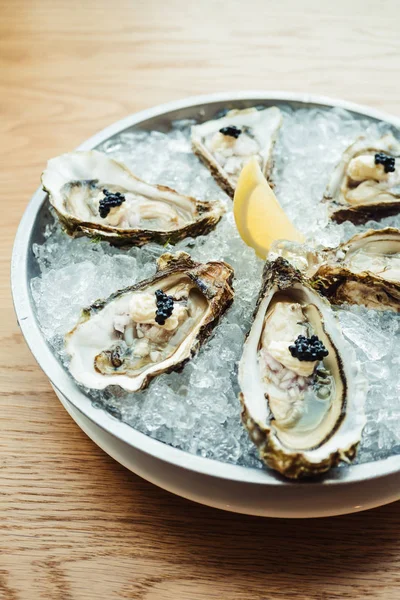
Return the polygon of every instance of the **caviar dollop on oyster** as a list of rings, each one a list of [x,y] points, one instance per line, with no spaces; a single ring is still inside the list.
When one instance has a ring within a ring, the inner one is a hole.
[[[361,137],[345,150],[339,163],[333,172],[325,192],[324,201],[328,203],[330,217],[339,223],[348,220],[357,224],[365,222],[372,218],[378,220],[386,216],[393,215],[400,212],[400,144],[390,132],[379,139],[373,140]]]
[[[182,195],[167,187],[149,184],[141,180],[131,173],[127,167],[104,154],[95,150],[86,152],[73,152],[51,159],[42,175],[42,183],[44,190],[48,192],[50,201],[67,232],[72,235],[83,234],[92,237],[97,237],[113,243],[140,246],[151,241],[163,244],[167,242],[174,243],[186,237],[192,237],[208,233],[218,222],[225,210],[223,203],[218,201],[201,202],[191,197]]]
[[[79,322],[66,337],[66,350],[70,357],[69,371],[77,381],[89,388],[102,389],[110,385],[117,385],[126,390],[136,392],[146,387],[152,378],[160,374],[180,370],[206,340],[221,317],[232,302],[234,294],[232,289],[233,269],[225,262],[215,261],[202,264],[194,262],[187,253],[182,252],[175,254],[164,253],[158,260],[156,273],[154,277],[115,293],[105,300],[99,300],[83,311]]]
[[[253,157],[257,159],[264,174],[272,185],[271,174],[273,163],[272,152],[279,129],[282,123],[282,113],[276,106],[264,109],[251,108],[240,110],[231,110],[224,117],[206,122],[192,127],[192,144],[194,151],[207,166],[218,183],[229,195],[233,197],[240,173],[244,165]]]
[[[267,262],[263,274],[263,282],[255,310],[253,323],[244,344],[242,357],[239,364],[239,380],[243,422],[265,463],[287,477],[296,479],[323,473],[343,460],[350,462],[355,456],[365,422],[364,408],[367,386],[353,351],[344,338],[329,305],[308,283],[301,273],[281,257],[272,262]]]

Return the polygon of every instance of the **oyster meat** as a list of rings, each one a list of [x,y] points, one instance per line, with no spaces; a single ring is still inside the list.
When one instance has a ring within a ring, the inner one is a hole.
[[[135,245],[139,246],[151,241],[163,244],[167,242],[174,243],[183,238],[208,233],[218,222],[225,210],[221,201],[201,202],[191,197],[182,195],[164,186],[148,184],[135,176],[122,164],[97,151],[87,152],[73,152],[51,159],[42,175],[42,183],[44,190],[48,192],[50,201],[67,232],[72,235],[82,234],[103,239],[114,243]]]
[[[347,462],[354,459],[365,422],[364,405],[367,388],[365,379],[361,374],[354,352],[344,338],[327,301],[312,289],[301,273],[281,257],[272,262],[267,262],[263,274],[263,282],[254,314],[254,320],[244,345],[239,367],[239,380],[243,422],[265,463],[285,476],[294,479],[323,473],[343,460]]]
[[[330,216],[334,220],[339,223],[348,220],[356,224],[365,222],[371,219],[380,219],[400,212],[400,144],[390,132],[377,140],[369,140],[364,137],[357,139],[344,153],[341,160],[335,169],[328,184],[323,200],[328,203]]]
[[[192,127],[192,144],[194,151],[207,166],[218,183],[232,198],[233,196],[240,173],[245,163],[252,157],[256,157],[265,176],[271,183],[272,157],[272,151],[282,120],[281,112],[276,106],[260,110],[254,108],[229,111],[224,117],[206,122]]]
[[[400,313],[400,230],[393,228],[385,228],[380,230],[370,230],[364,233],[356,235],[345,243],[333,249],[328,249],[316,255],[318,260],[309,263],[307,273],[311,278],[311,282],[314,288],[329,298],[332,303],[338,304],[347,303],[364,305],[370,308],[385,310],[390,309]]]
[[[154,277],[115,293],[105,300],[99,300],[83,311],[79,322],[66,337],[66,350],[70,357],[69,371],[77,381],[89,388],[102,389],[110,385],[117,385],[129,391],[136,392],[146,387],[152,378],[160,374],[181,370],[210,334],[220,318],[232,302],[234,294],[232,288],[233,270],[227,263],[216,261],[203,264],[195,263],[188,254],[181,252],[174,255],[167,253],[158,258],[157,271]]]

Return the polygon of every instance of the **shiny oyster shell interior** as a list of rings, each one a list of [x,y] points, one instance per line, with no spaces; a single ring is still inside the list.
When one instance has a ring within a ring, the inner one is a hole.
[[[206,122],[192,127],[192,144],[194,151],[208,167],[219,185],[233,198],[234,193],[240,173],[245,163],[252,157],[256,157],[264,174],[271,183],[271,172],[273,163],[272,154],[273,147],[282,121],[282,113],[276,106],[260,110],[253,108],[229,111],[224,117]]]
[[[239,369],[243,421],[259,451],[261,459],[269,466],[287,477],[296,478],[323,473],[342,460],[348,461],[354,458],[365,422],[364,409],[366,382],[362,376],[353,351],[344,339],[328,303],[310,287],[299,271],[282,258],[266,264],[263,277],[263,284],[257,304],[253,323],[245,343]],[[315,360],[299,359],[289,351],[300,334],[309,340],[316,335],[318,343],[322,343],[324,355]]]
[[[125,243],[139,246],[150,241],[161,243],[173,243],[186,237],[204,234],[214,227],[224,213],[224,206],[220,201],[202,202],[191,197],[182,195],[164,186],[148,184],[132,174],[126,166],[110,158],[106,154],[96,151],[80,152],[76,151],[51,159],[42,175],[42,187],[48,192],[50,201],[67,231],[72,235],[81,234],[98,237],[116,243]],[[114,203],[104,212],[100,209],[105,200],[107,195]]]
[[[347,220],[357,223],[363,223],[372,218],[377,219],[400,212],[400,144],[390,132],[377,140],[371,140],[361,136],[343,153],[342,158],[332,174],[323,199],[329,206],[330,217],[339,223]]]
[[[308,273],[312,278],[312,282],[315,288],[328,297],[330,301],[336,304],[348,303],[365,305],[370,308],[385,310],[390,309],[400,313],[400,230],[395,228],[385,228],[378,230],[370,230],[364,233],[358,234],[336,248],[326,250],[319,255],[319,265],[311,264],[308,269]]]
[[[117,385],[126,390],[135,392],[146,387],[151,379],[161,373],[182,369],[186,361],[190,359],[209,335],[221,316],[233,300],[232,280],[234,271],[227,263],[215,261],[203,264],[193,262],[188,254],[181,252],[175,255],[165,254],[158,259],[158,269],[154,277],[115,293],[106,300],[98,301],[83,311],[79,322],[66,337],[66,350],[70,357],[69,371],[77,381],[89,388],[102,389],[110,385]],[[158,289],[173,301],[172,312],[163,324],[157,317],[157,294]]]

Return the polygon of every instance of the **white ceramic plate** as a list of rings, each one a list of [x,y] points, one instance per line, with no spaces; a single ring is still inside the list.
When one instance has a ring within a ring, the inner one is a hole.
[[[39,188],[28,206],[22,219],[15,240],[12,263],[12,286],[15,309],[22,332],[37,361],[49,378],[61,402],[78,425],[104,450],[123,465],[144,478],[174,493],[211,506],[247,514],[282,517],[311,517],[335,515],[363,510],[400,499],[400,456],[366,464],[334,469],[322,479],[298,483],[288,482],[269,470],[250,469],[192,455],[148,437],[117,420],[106,412],[95,408],[58,361],[44,339],[37,322],[30,290],[30,279],[36,276],[38,268],[32,252],[32,243],[42,241],[44,228],[49,217],[45,193]],[[374,119],[387,121],[400,129],[400,120],[374,110],[342,101],[307,95],[257,91],[218,94],[187,99],[146,110],[119,121],[83,143],[78,149],[92,149],[122,131],[136,127],[167,130],[173,120],[185,118],[209,119],[226,106],[239,108],[263,104],[267,106],[284,102],[299,107],[340,107],[359,115],[364,115]]]

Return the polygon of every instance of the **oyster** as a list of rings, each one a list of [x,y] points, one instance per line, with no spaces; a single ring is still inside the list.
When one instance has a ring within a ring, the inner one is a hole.
[[[364,405],[367,388],[365,379],[361,374],[354,352],[344,339],[327,301],[311,288],[302,274],[281,257],[272,262],[267,262],[263,274],[263,282],[254,314],[254,320],[244,345],[243,352],[239,365],[239,384],[241,389],[242,419],[264,462],[287,477],[294,479],[323,473],[343,460],[350,462],[355,456],[365,422]]]
[[[372,218],[377,219],[400,212],[400,144],[390,133],[377,140],[369,140],[364,137],[357,139],[344,153],[341,160],[335,169],[328,184],[323,200],[328,203],[330,216],[334,220],[339,223],[349,220],[356,224],[365,222]]]
[[[313,287],[326,296],[335,304],[341,304],[347,302],[353,304],[362,304],[368,307],[382,310],[390,309],[400,313],[400,230],[393,228],[385,228],[380,230],[370,230],[364,233],[356,235],[345,243],[333,249],[328,249],[316,255],[318,260],[309,262],[307,273],[310,277]]]
[[[207,166],[220,186],[232,197],[241,171],[244,165],[251,157],[255,156],[259,162],[264,175],[270,181],[272,166],[272,151],[276,137],[282,122],[282,115],[277,106],[265,109],[259,110],[252,108],[241,110],[231,110],[222,118],[206,122],[192,127],[192,144],[194,151]]]
[[[148,184],[136,177],[122,164],[97,151],[73,152],[51,159],[42,175],[42,183],[44,190],[48,192],[51,203],[69,234],[74,235],[81,234],[98,237],[110,242],[140,246],[150,241],[154,241],[163,244],[167,242],[174,243],[183,238],[208,233],[217,223],[225,210],[221,201],[207,202],[200,202],[191,197],[182,195],[167,187]]]
[[[210,334],[220,318],[232,302],[234,294],[232,289],[233,269],[224,262],[195,263],[188,254],[181,252],[174,255],[165,253],[157,261],[157,271],[154,277],[115,293],[105,300],[99,300],[83,311],[79,322],[66,337],[66,351],[71,357],[69,369],[74,378],[80,383],[90,388],[103,389],[110,385],[117,385],[129,391],[136,392],[146,387],[151,379],[161,373],[181,370],[186,362],[193,356]]]

